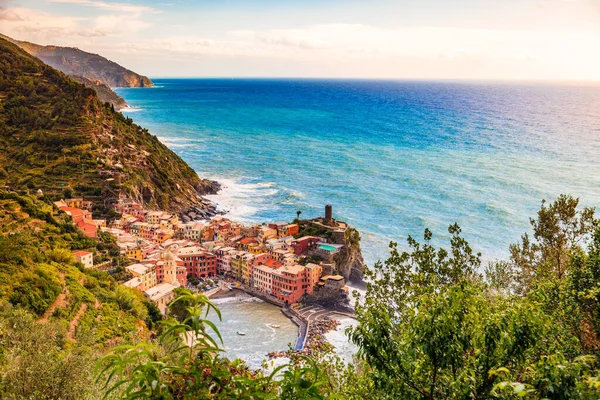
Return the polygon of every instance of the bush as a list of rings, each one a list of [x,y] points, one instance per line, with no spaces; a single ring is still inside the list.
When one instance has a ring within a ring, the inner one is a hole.
[[[75,264],[75,259],[73,254],[70,250],[62,248],[57,248],[49,250],[46,254],[49,259],[60,264]]]

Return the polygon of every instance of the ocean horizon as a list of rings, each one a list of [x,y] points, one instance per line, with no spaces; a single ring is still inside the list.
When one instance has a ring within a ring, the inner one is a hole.
[[[390,80],[338,79],[155,78],[155,88],[122,88],[116,90],[131,106],[126,115],[158,137],[197,171],[200,177],[219,180],[224,190],[210,197],[234,220],[251,223],[294,219],[298,209],[306,219],[322,215],[325,204],[333,204],[334,217],[346,221],[361,231],[363,251],[368,266],[387,257],[388,242],[395,241],[404,247],[408,234],[420,239],[426,227],[433,231],[435,244],[447,244],[447,226],[457,221],[473,248],[488,260],[508,257],[508,246],[529,230],[529,220],[540,207],[542,199],[551,200],[564,192],[580,198],[583,205],[593,205],[600,195],[600,176],[592,173],[600,161],[600,87],[595,83],[574,83]]]

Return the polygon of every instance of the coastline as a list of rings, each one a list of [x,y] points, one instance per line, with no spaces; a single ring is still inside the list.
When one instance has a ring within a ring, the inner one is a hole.
[[[293,351],[300,354],[311,354],[315,351],[319,351],[325,342],[334,345],[330,339],[335,337],[338,346],[343,340],[332,335],[342,323],[341,322],[349,319],[356,321],[353,314],[336,310],[332,310],[311,306],[306,306],[297,310],[290,307],[284,307],[282,303],[278,301],[244,286],[234,287],[230,290],[221,288],[219,291],[209,296],[210,301],[217,300],[216,305],[229,299],[233,299],[233,301],[248,301],[248,296],[280,308],[281,313],[297,326],[298,330],[296,342],[293,346]],[[287,351],[271,351],[267,355],[270,359],[289,356]],[[301,312],[307,309],[307,313]]]

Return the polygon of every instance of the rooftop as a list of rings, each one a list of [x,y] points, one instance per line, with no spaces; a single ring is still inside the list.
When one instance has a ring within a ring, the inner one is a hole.
[[[178,282],[172,283],[165,282],[155,286],[149,289],[144,292],[148,298],[148,299],[152,301],[156,301],[163,297],[168,295],[172,293],[176,289],[180,287],[180,285]]]
[[[126,269],[132,272],[140,275],[144,275],[148,270],[149,268],[148,266],[143,264],[138,263],[126,267]]]
[[[131,288],[135,288],[142,284],[142,282],[141,278],[137,277],[135,277],[124,283],[122,284],[125,286]]]

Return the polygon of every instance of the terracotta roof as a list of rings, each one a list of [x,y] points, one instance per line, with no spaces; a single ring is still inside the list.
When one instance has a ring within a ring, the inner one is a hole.
[[[93,253],[90,252],[81,250],[78,250],[73,253],[75,257],[80,257],[85,256]]]
[[[276,268],[278,268],[282,266],[283,265],[282,263],[278,261],[273,259],[270,259],[266,261],[263,264],[269,267]]]
[[[250,244],[253,243],[258,243],[258,242],[255,238],[251,238],[247,237],[240,240],[240,243],[244,245]]]

